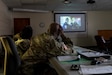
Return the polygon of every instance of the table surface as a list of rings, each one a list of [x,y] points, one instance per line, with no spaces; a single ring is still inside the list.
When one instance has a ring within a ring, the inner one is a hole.
[[[86,64],[90,64],[91,62],[91,60],[84,58],[83,57],[79,60],[65,61],[57,61],[59,60],[55,57],[54,57],[50,59],[49,58],[50,63],[51,63],[58,73],[60,75],[80,75],[79,71],[70,70],[70,68],[72,64],[77,64],[75,65],[80,64],[78,65]],[[74,46],[74,50],[78,51],[76,50],[80,51],[83,50],[86,51],[84,50],[89,51],[89,50],[92,51],[89,49],[87,49],[76,46]]]

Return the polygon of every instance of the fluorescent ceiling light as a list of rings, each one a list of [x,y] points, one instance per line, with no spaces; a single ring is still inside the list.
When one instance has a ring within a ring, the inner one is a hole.
[[[18,8],[13,8],[12,11],[16,11],[27,12],[50,12],[48,11],[42,10],[38,10],[34,9],[36,10],[30,9]]]

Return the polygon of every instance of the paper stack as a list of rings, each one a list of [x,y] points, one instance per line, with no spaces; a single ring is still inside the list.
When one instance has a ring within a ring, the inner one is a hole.
[[[75,60],[79,57],[75,56],[70,55],[66,56],[57,56],[58,60],[61,61],[70,61]]]
[[[80,69],[81,67],[80,72],[80,73],[85,75],[86,73],[86,75],[89,74],[105,74],[112,73],[112,66],[110,65],[80,65]]]

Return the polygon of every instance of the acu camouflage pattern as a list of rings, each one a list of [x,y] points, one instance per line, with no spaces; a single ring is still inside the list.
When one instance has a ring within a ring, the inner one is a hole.
[[[30,40],[28,39],[17,39],[19,40],[15,41],[15,45],[16,44],[19,56],[22,57],[25,52],[29,49],[30,45]]]
[[[31,45],[29,49],[26,51],[22,57],[23,65],[22,63],[22,67],[25,69],[23,71],[25,75],[32,75],[33,73],[33,65],[37,63],[43,63],[44,62],[49,63],[48,60],[49,58],[54,57],[60,55],[64,55],[64,52],[62,50],[61,43],[60,43],[54,39],[55,38],[47,33],[44,33],[38,36],[33,37],[31,41]]]
[[[23,39],[20,37],[20,33],[17,33],[17,34],[13,36],[14,41],[17,41],[19,39]]]

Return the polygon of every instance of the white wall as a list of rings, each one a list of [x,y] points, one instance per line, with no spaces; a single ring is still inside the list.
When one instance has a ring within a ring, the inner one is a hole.
[[[12,35],[13,34],[13,30],[12,17],[11,12],[9,12],[7,6],[1,1],[3,0],[0,0],[0,36],[3,35]],[[2,49],[1,45],[1,41],[0,43],[0,53]]]
[[[91,46],[96,45],[95,38],[94,40],[94,35],[98,34],[97,33],[97,30],[105,29],[109,30],[108,29],[112,30],[112,20],[111,22],[112,18],[112,11],[88,11],[87,14],[87,35],[85,36],[80,36],[79,38],[78,33],[76,34],[77,33],[72,33],[72,36],[68,35],[67,36],[71,38],[75,45],[84,46]],[[53,22],[53,14],[51,12],[45,13],[21,13],[19,12],[17,13],[18,12],[14,13],[13,14],[14,19],[15,17],[17,18],[21,17],[19,18],[25,18],[27,17],[31,19],[31,26],[32,26],[34,31],[34,35],[37,35],[46,31],[48,27],[49,24]],[[45,27],[43,28],[39,27],[39,23],[42,22],[46,23],[45,24]]]
[[[33,35],[37,35],[42,33],[46,31],[47,31],[49,24],[53,22],[53,18],[51,17],[53,17],[52,13],[24,13],[26,12],[20,13],[14,13],[13,11],[13,17],[16,18],[30,18],[30,23],[33,29],[33,33],[34,31]],[[45,23],[45,27],[41,28],[40,26],[39,28],[39,25],[41,22]]]
[[[94,37],[93,39],[94,35],[98,34],[97,33],[97,30],[112,30],[112,11],[92,11],[88,12],[88,37],[89,37],[94,40],[90,40],[89,44],[91,45],[91,43],[95,44]]]
[[[7,6],[1,1],[3,0],[0,0],[0,35],[12,35],[13,31],[12,17],[11,13],[9,12]]]

